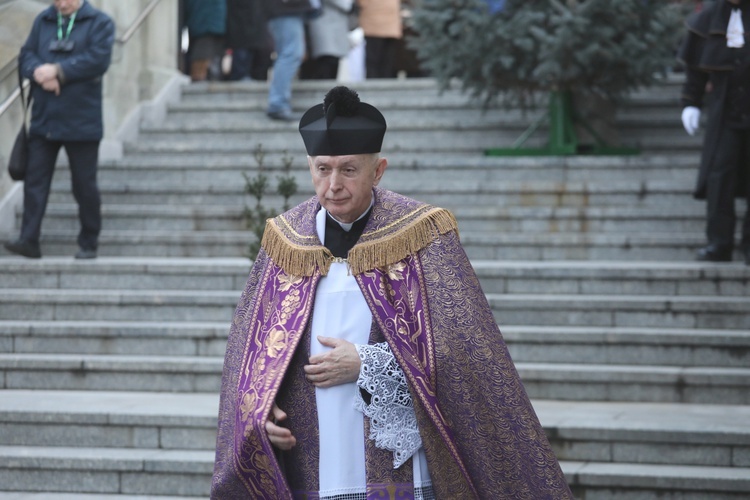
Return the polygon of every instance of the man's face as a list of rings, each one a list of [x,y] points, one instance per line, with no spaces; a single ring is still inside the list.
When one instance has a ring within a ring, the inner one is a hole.
[[[321,204],[336,220],[346,223],[353,222],[366,211],[370,204],[373,187],[377,185],[382,177],[387,166],[387,160],[374,154],[363,154],[361,155],[333,156],[317,156],[308,158],[314,188]]]
[[[82,0],[54,0],[54,5],[57,10],[64,16],[68,16],[75,12],[79,9]]]

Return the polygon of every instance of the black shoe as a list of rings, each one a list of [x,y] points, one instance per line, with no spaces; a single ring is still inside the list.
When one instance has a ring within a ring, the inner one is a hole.
[[[702,248],[697,251],[697,261],[723,262],[728,262],[732,260],[732,248],[721,247],[714,245],[709,245]]]
[[[5,249],[12,253],[23,256],[29,258],[39,259],[42,255],[39,246],[20,240],[17,240],[12,242],[8,242],[4,244]]]
[[[95,259],[97,256],[97,251],[94,249],[88,249],[80,248],[76,254],[75,255],[75,259]]]
[[[298,121],[302,117],[290,112],[284,112],[278,111],[280,112],[267,112],[267,116],[272,119],[275,120],[289,122],[294,122]]]

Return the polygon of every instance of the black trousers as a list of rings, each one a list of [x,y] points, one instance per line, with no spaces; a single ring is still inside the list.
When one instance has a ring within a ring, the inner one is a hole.
[[[99,141],[51,141],[39,136],[31,135],[29,141],[29,164],[24,183],[24,208],[20,238],[21,240],[38,246],[41,232],[42,220],[46,210],[56,161],[61,147],[65,148],[69,160],[72,182],[72,192],[78,204],[78,214],[81,227],[77,241],[80,248],[96,250],[101,226],[101,202],[97,179],[97,172]]]
[[[735,203],[735,193],[739,183],[743,183],[746,194],[747,207],[742,230],[741,245],[743,249],[750,248],[750,130],[724,128],[721,132],[712,166],[707,178],[707,238],[709,243],[720,247],[734,249],[734,235],[736,222]]]
[[[332,79],[336,79],[338,74],[339,64],[339,58],[334,56],[324,55],[313,59],[309,59],[303,62],[300,68],[300,79],[307,80]]]
[[[370,79],[377,78],[393,78],[397,76],[394,67],[398,38],[365,37],[365,62],[366,78]]]

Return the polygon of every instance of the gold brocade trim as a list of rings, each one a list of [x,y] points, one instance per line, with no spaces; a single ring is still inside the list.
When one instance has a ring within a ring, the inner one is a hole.
[[[402,228],[390,232],[391,227],[378,229],[369,235],[375,237],[354,246],[350,251],[346,260],[349,265],[350,273],[356,275],[368,270],[384,267],[399,261],[420,250],[432,242],[441,235],[453,230],[457,231],[457,221],[450,211],[437,207],[433,207],[405,224]],[[289,274],[297,276],[312,276],[318,269],[322,275],[327,275],[331,264],[335,259],[328,249],[319,245],[309,246],[292,243],[279,226],[276,218],[267,220],[261,245],[273,262]],[[381,236],[376,234],[384,229],[389,229]]]
[[[319,269],[322,275],[327,275],[330,265],[334,258],[330,250],[320,245],[312,246],[303,246],[292,243],[284,234],[277,225],[274,219],[267,219],[266,226],[261,242],[261,246],[266,252],[275,264],[281,268],[289,275],[310,277]]]
[[[435,240],[439,236],[453,230],[457,230],[457,222],[452,213],[447,210],[435,207],[397,231],[372,240],[355,245],[350,251],[347,258],[352,275],[356,275],[368,270],[384,267],[402,260],[420,250]]]

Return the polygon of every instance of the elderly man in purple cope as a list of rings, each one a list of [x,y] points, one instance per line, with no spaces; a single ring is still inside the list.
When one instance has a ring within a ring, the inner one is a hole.
[[[487,301],[459,240],[456,221],[450,212],[377,187],[387,167],[387,160],[379,155],[387,123],[381,113],[346,87],[336,87],[302,117],[300,125],[316,196],[268,222],[260,250],[235,314],[227,346],[223,377],[212,498],[224,500],[251,499],[571,499],[571,492],[521,383]]]

